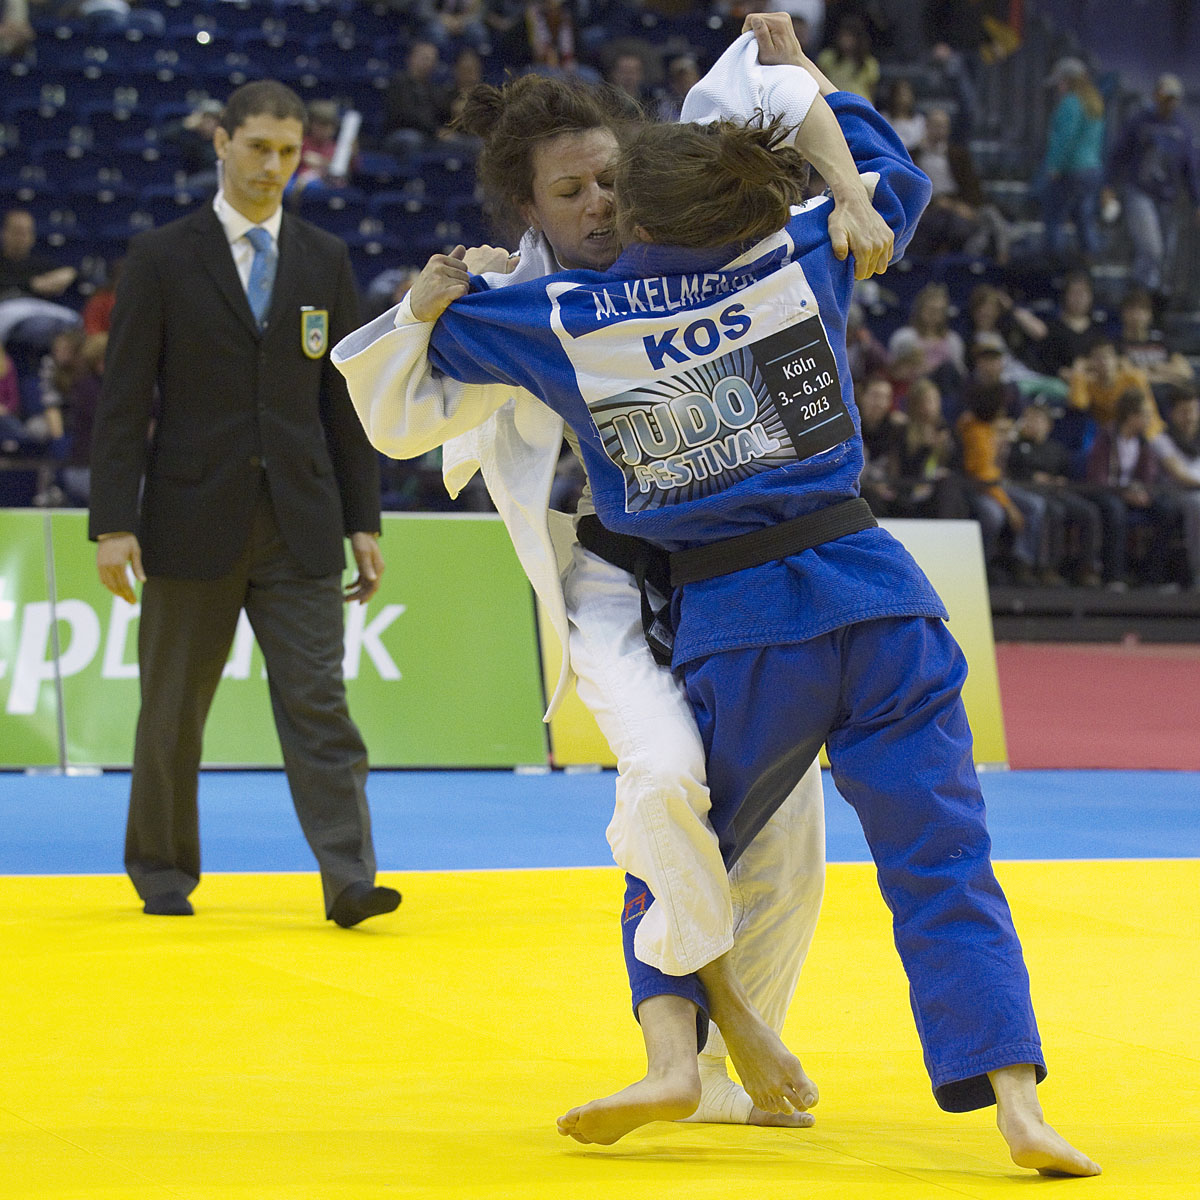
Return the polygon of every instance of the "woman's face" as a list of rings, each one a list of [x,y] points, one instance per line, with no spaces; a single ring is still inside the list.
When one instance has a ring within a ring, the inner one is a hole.
[[[1090,313],[1093,302],[1093,290],[1088,282],[1081,280],[1072,280],[1067,286],[1063,299],[1063,310],[1076,315],[1084,315]]]
[[[939,289],[935,289],[922,296],[913,314],[915,327],[922,330],[933,330],[941,328],[948,319],[949,304],[947,295]]]
[[[993,329],[998,323],[1001,313],[1001,308],[998,298],[989,293],[978,301],[975,309],[974,320],[976,328]]]
[[[921,388],[914,394],[910,394],[910,402],[908,408],[910,419],[928,424],[937,424],[941,416],[941,401],[940,394],[932,388]]]
[[[599,128],[561,134],[539,143],[533,151],[532,201],[523,206],[523,215],[530,224],[544,233],[564,269],[608,269],[620,252],[613,214],[613,177],[618,148],[616,137],[610,130]]]

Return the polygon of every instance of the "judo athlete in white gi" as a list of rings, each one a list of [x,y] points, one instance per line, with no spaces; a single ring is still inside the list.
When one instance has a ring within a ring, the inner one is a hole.
[[[579,694],[595,715],[618,759],[616,806],[608,834],[616,862],[631,874],[630,895],[653,896],[623,928],[639,959],[669,974],[684,976],[734,947],[735,963],[751,998],[773,1030],[780,1032],[819,913],[824,877],[824,822],[819,769],[815,763],[728,874],[710,822],[703,747],[681,685],[648,653],[641,625],[641,597],[629,573],[579,545],[570,518],[546,507],[563,434],[563,420],[530,394],[506,389],[503,406],[478,427],[447,441],[443,456],[446,485],[453,495],[480,469],[529,576],[568,653],[547,717],[554,712],[574,670]],[[611,172],[616,153],[615,118],[596,96],[541,77],[527,77],[504,89],[480,88],[464,113],[465,130],[485,137],[480,176],[497,209],[515,209],[534,225],[522,239],[517,269],[484,276],[493,288],[538,278],[569,266],[609,267],[619,251],[611,215]],[[786,15],[763,18],[758,38],[741,38],[696,88],[690,104],[708,114],[787,111],[798,124],[817,89],[810,77],[778,65],[799,49]],[[842,201],[837,210],[864,276],[887,265],[892,233],[874,212],[833,119],[802,138],[806,154],[824,168]],[[764,1113],[727,1074],[723,1038],[711,1025],[699,1061],[703,1095],[691,1120],[798,1126],[813,1121],[803,1112]],[[393,440],[380,447],[399,457],[424,450]],[[451,408],[459,385],[448,378],[441,383]],[[592,512],[587,492],[580,513]]]
[[[600,517],[610,529],[649,537],[671,552],[675,669],[682,676],[705,744],[712,799],[710,818],[728,862],[736,860],[825,741],[839,789],[856,809],[876,863],[936,1100],[950,1112],[997,1105],[997,1123],[1016,1163],[1047,1173],[1096,1174],[1100,1169],[1045,1123],[1035,1089],[1045,1070],[1020,944],[995,874],[961,692],[966,662],[944,625],[945,608],[913,560],[873,519],[857,493],[864,455],[844,347],[854,268],[832,252],[827,201],[790,208],[801,195],[798,155],[779,148],[780,130],[646,126],[623,149],[615,185],[619,229],[628,244],[610,272],[570,271],[547,281],[493,290],[465,274],[459,254],[431,258],[391,333],[361,331],[344,340],[338,357],[364,425],[375,441],[396,426],[453,424],[454,416],[418,388],[397,402],[397,383],[411,379],[414,355],[465,383],[525,386],[562,414],[579,438]],[[643,1080],[561,1117],[560,1130],[582,1141],[611,1141],[645,1120],[673,1114],[698,1100],[699,1082],[688,1034],[698,1006],[686,980],[658,973],[660,992],[640,1008],[651,1066]],[[794,1058],[753,1013],[725,955],[700,970],[711,1011],[751,1098],[765,1110],[804,1106],[810,1084]],[[875,174],[874,203],[904,249],[931,190],[894,133],[867,102],[821,83],[859,167]],[[459,407],[487,408],[488,394],[465,389]]]

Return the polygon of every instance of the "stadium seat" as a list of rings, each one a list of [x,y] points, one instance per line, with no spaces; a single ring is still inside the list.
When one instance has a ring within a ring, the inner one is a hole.
[[[352,187],[327,187],[314,182],[302,190],[294,203],[298,215],[327,231],[343,236],[357,233],[362,222],[367,215],[367,202],[363,193]]]
[[[176,187],[170,184],[161,184],[144,188],[139,192],[136,217],[140,214],[145,214],[150,216],[155,227],[171,222],[194,210],[208,198],[203,193]]]
[[[447,220],[445,209],[440,204],[428,203],[402,192],[387,192],[374,195],[368,202],[368,214],[373,220],[378,221],[384,238],[408,246],[438,237]]]

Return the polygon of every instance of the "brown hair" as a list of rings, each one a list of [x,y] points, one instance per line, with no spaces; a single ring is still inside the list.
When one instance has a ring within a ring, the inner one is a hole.
[[[611,87],[591,87],[533,73],[510,81],[501,87],[485,84],[471,88],[453,125],[456,129],[484,140],[475,171],[484,195],[484,204],[501,237],[518,237],[528,225],[520,210],[533,199],[533,152],[542,141],[564,134],[607,128],[619,139],[624,125],[644,118],[639,108],[626,96]]]
[[[650,124],[631,132],[623,147],[615,179],[618,230],[627,242],[639,226],[653,242],[696,248],[713,248],[761,239],[779,230],[787,221],[790,207],[804,199],[809,173],[808,164],[794,148],[781,145],[789,130],[778,118],[763,127],[720,122],[709,125]]]
[[[1114,411],[1114,425],[1118,431],[1129,418],[1144,411],[1146,402],[1143,394],[1138,388],[1129,388],[1122,392],[1117,398]]]
[[[1086,115],[1090,118],[1097,119],[1104,115],[1105,107],[1102,95],[1088,75],[1084,74],[1071,80],[1069,86],[1079,99]]]
[[[299,95],[290,88],[275,80],[260,80],[240,86],[228,98],[219,120],[219,125],[232,137],[244,122],[253,116],[268,116],[279,120],[297,119],[304,128],[307,124],[307,109]]]

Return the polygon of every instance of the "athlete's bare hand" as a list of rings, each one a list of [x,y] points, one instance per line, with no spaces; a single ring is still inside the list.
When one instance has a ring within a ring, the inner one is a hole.
[[[436,254],[431,257],[410,290],[409,301],[411,310],[416,320],[431,322],[436,320],[454,300],[466,294],[469,289],[468,269],[465,263],[466,247],[460,244],[449,254]]]
[[[471,274],[498,273],[510,273],[521,259],[518,253],[511,253],[506,249],[485,244],[467,249],[464,261],[466,268]]]
[[[784,65],[805,66],[807,61],[802,47],[796,36],[790,15],[786,13],[754,13],[746,17],[742,32],[754,32],[757,41],[759,62],[764,65]]]
[[[894,247],[894,233],[872,205],[865,187],[851,191],[847,196],[839,197],[829,219],[829,231],[834,254],[840,261],[852,253],[855,258],[855,279],[863,280],[884,272],[890,263]]]

